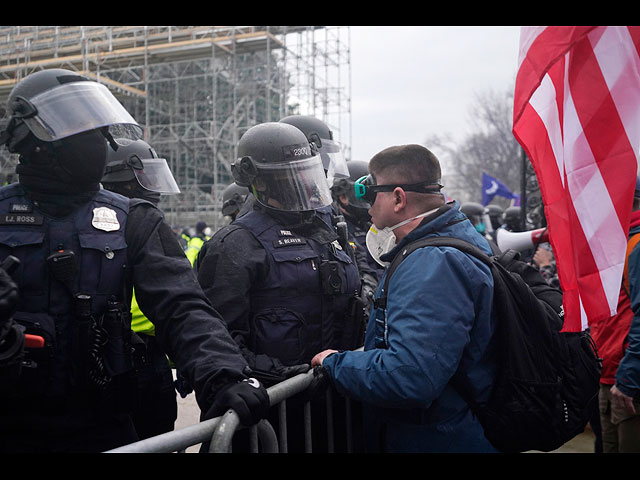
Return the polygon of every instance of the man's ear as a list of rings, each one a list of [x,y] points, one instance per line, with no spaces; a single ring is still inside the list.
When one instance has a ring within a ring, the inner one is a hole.
[[[394,212],[398,213],[404,209],[407,205],[407,196],[405,191],[401,187],[396,187],[392,193],[393,195]]]

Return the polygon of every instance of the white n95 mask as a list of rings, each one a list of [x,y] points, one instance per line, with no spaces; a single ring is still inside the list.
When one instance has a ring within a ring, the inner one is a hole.
[[[366,236],[366,246],[373,259],[382,266],[387,266],[390,262],[384,262],[379,258],[393,249],[396,243],[396,237],[393,230],[410,222],[418,218],[424,217],[436,211],[437,208],[405,220],[391,227],[386,227],[382,229],[378,229],[372,224]]]

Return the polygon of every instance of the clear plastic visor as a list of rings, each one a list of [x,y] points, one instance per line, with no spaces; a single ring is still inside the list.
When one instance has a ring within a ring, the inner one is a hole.
[[[99,83],[91,81],[83,81],[64,84],[41,93],[29,100],[37,110],[36,116],[28,117],[23,119],[35,136],[44,141],[53,141],[79,133],[110,125],[123,124],[132,125],[140,134],[142,129],[134,119],[105,86]]]
[[[330,186],[335,179],[344,178],[348,178],[350,176],[346,160],[344,157],[341,144],[335,141],[322,139],[322,146],[320,149],[320,155],[322,159],[323,167],[326,172],[326,176]]]
[[[161,158],[142,159],[143,169],[133,169],[135,177],[140,185],[145,189],[154,192],[164,194],[176,194],[181,193],[179,188],[171,172],[165,159]]]
[[[316,155],[310,158],[284,163],[273,163],[265,164],[256,162],[258,173],[257,177],[253,184],[254,193],[258,201],[268,206],[282,210],[291,211],[301,211],[314,210],[332,204],[332,199],[320,156]]]

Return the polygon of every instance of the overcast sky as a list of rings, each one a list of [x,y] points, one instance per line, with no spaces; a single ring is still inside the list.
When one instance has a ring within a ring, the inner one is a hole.
[[[476,93],[491,89],[500,92],[513,87],[516,75],[520,27],[498,26],[351,26],[351,40],[352,158],[367,161],[377,152],[391,145],[410,143],[423,144],[429,135],[451,133],[457,140],[464,136],[468,122],[468,111]]]

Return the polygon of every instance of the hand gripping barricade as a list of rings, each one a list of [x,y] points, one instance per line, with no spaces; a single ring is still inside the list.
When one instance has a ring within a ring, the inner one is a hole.
[[[496,339],[498,343],[499,367],[494,388],[487,403],[477,404],[474,399],[469,382],[462,372],[458,371],[452,379],[452,384],[468,403],[483,426],[487,439],[501,452],[519,452],[531,450],[548,451],[555,450],[583,431],[591,415],[593,403],[597,401],[601,363],[595,345],[588,332],[562,332],[562,293],[548,286],[533,267],[517,259],[517,253],[509,250],[500,256],[489,256],[473,245],[459,239],[444,237],[430,237],[410,243],[398,254],[389,267],[381,298],[376,301],[376,307],[386,308],[390,277],[401,262],[415,249],[430,246],[447,246],[456,248],[479,259],[490,267],[494,281],[494,294],[493,305],[497,315]]]

